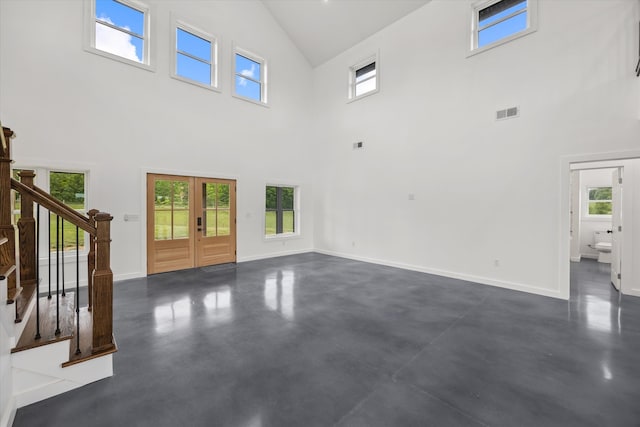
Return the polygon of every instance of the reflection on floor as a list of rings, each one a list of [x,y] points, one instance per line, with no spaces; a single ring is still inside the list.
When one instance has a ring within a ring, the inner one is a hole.
[[[120,351],[114,356],[115,376],[19,410],[14,426],[67,426],[75,421],[87,426],[414,426],[471,426],[486,425],[509,426],[633,426],[640,421],[640,301],[626,296],[620,302],[600,264],[588,261],[572,265],[572,295],[568,302],[450,279],[316,254],[307,254],[239,264],[235,269],[210,270],[200,269],[159,275],[117,283],[115,291],[115,330]]]

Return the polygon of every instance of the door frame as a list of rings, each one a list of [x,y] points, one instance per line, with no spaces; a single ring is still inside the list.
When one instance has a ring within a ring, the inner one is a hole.
[[[147,174],[176,175],[181,176],[209,178],[215,179],[217,178],[222,179],[235,180],[237,189],[240,181],[237,176],[224,173],[213,173],[210,171],[200,171],[172,169],[142,167],[139,176],[140,177],[139,190],[141,195],[139,208],[141,213],[139,216],[140,226],[139,224],[141,255],[139,263],[140,273],[134,277],[144,277],[148,276],[147,271],[147,185]],[[239,207],[239,201],[236,193],[236,217]],[[236,228],[236,250],[239,251],[239,248]]]
[[[558,290],[560,298],[569,300],[570,292],[570,216],[571,196],[570,175],[572,170],[601,168],[606,167],[623,167],[627,170],[631,169],[629,161],[640,159],[640,149],[630,151],[568,156],[561,157],[560,166],[560,190],[558,245],[559,250],[558,273]],[[632,227],[627,220],[621,244],[622,280],[621,294],[636,295],[635,291],[631,292],[628,284],[625,288],[625,277],[633,278],[633,254]],[[626,196],[623,201],[622,212],[623,218],[632,218],[633,210],[633,198]],[[626,185],[625,194],[629,194],[629,185]]]

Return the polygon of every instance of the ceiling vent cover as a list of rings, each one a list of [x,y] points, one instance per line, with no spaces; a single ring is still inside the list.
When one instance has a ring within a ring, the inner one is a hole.
[[[501,110],[496,111],[496,120],[501,120],[518,117],[520,112],[520,110],[518,106],[514,106],[516,107],[512,107]]]

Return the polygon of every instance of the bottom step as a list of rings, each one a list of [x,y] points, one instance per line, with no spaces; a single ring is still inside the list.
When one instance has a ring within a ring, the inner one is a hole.
[[[36,338],[37,328],[37,324],[36,309],[34,309],[29,318],[26,326],[16,346],[10,351],[14,353],[37,347],[54,343],[59,341],[68,340],[72,338],[74,331],[75,309],[75,292],[67,292],[65,296],[40,297],[39,301],[40,305],[40,338]],[[56,303],[59,299],[59,309],[56,308]],[[55,333],[59,327],[59,334]]]
[[[12,354],[13,390],[17,407],[21,407],[71,390],[113,375],[113,362],[111,354],[86,361],[66,368],[62,368],[62,364],[68,357],[68,341],[61,341],[50,345],[42,346]]]

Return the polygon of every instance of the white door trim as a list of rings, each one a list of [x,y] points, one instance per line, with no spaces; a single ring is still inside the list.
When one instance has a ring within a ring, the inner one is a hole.
[[[570,174],[571,170],[590,169],[608,167],[622,167],[627,166],[629,160],[640,159],[640,149],[631,151],[600,153],[580,155],[572,155],[560,157],[560,181],[559,228],[558,241],[559,253],[558,276],[558,288],[561,298],[569,299],[570,293],[570,201]],[[621,273],[623,277],[632,277],[632,238],[623,239],[621,252],[623,269]],[[631,197],[627,197],[623,203],[623,216],[631,218],[632,212],[627,210],[632,209]],[[626,236],[630,236],[631,224],[627,224]],[[624,281],[623,279],[623,287],[621,291],[625,294]]]

